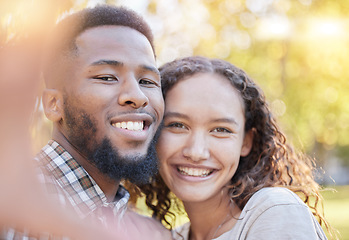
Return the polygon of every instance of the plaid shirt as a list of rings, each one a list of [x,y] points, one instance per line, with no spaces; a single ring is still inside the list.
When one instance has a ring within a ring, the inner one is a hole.
[[[42,149],[35,159],[39,166],[39,180],[45,185],[47,192],[51,195],[55,195],[63,206],[71,205],[75,210],[78,215],[82,218],[92,217],[99,220],[103,223],[105,223],[112,217],[115,222],[119,221],[127,209],[127,204],[130,196],[126,189],[120,185],[117,193],[113,202],[107,202],[107,198],[100,188],[96,183],[78,162],[61,146],[57,142],[50,140],[48,144]],[[5,239],[28,239],[27,237],[19,233],[12,230],[5,233]],[[113,213],[113,217],[106,213],[105,209],[111,209]]]

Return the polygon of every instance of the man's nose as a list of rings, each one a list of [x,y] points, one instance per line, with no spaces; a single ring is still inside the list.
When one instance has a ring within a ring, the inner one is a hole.
[[[138,80],[132,77],[130,77],[124,81],[121,86],[120,93],[118,99],[118,103],[123,106],[129,105],[130,106],[137,109],[148,105],[149,101],[148,97],[146,96],[142,90]]]
[[[205,136],[202,134],[197,134],[193,133],[192,135],[191,133],[183,149],[183,156],[191,160],[196,162],[198,161],[207,160],[210,156],[210,152],[207,144],[207,140]]]

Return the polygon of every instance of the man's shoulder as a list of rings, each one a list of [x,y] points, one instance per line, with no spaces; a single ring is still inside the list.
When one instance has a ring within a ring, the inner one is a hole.
[[[143,225],[151,226],[152,227],[161,229],[165,229],[165,228],[160,222],[153,218],[146,216],[142,215],[138,213],[133,210],[129,209],[128,208],[125,214],[125,217],[132,221],[137,222],[142,222]]]
[[[67,204],[67,200],[63,189],[57,180],[56,176],[52,172],[54,165],[52,162],[54,157],[56,157],[60,154],[55,149],[60,146],[56,141],[50,140],[47,145],[44,146],[34,158],[34,163],[36,166],[35,171],[36,169],[36,175],[44,190],[48,195],[48,197],[56,199],[62,204],[65,205]]]
[[[160,222],[153,218],[145,216],[128,209],[125,214],[123,218],[123,222],[127,228],[132,229],[132,225],[133,226],[141,233],[148,233],[150,237],[151,236],[155,237],[155,239],[172,239],[170,231],[163,226]]]

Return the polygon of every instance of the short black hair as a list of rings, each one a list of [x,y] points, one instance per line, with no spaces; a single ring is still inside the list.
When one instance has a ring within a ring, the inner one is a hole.
[[[76,44],[76,39],[80,34],[89,29],[100,26],[109,26],[107,25],[123,26],[131,28],[139,32],[147,38],[153,50],[154,55],[155,57],[155,51],[153,43],[153,35],[149,26],[141,16],[132,10],[122,7],[118,7],[105,4],[103,5],[98,5],[92,8],[86,8],[67,16],[57,23],[50,33],[47,39],[44,52],[43,73],[47,84],[47,79],[57,68],[62,56],[69,56],[69,54],[76,52],[77,47]]]

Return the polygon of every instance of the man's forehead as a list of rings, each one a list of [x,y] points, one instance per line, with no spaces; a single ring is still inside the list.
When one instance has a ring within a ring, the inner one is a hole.
[[[98,26],[90,28],[87,29],[78,35],[76,39],[77,43],[80,39],[88,38],[92,40],[99,40],[106,37],[111,38],[115,38],[115,40],[120,41],[118,42],[124,41],[128,42],[133,39],[141,39],[145,40],[150,44],[147,38],[143,34],[136,30],[132,28],[124,26],[112,25],[101,25],[103,26]]]
[[[148,39],[142,34],[132,28],[119,26],[105,26],[101,27],[97,27],[87,30],[78,37],[76,41],[76,49],[78,60],[84,61],[86,63],[96,65],[102,65],[114,61],[118,62],[118,67],[122,64],[129,64],[142,65],[152,67],[156,66],[154,53]]]
[[[122,26],[111,26],[102,26],[91,28],[85,31],[79,35],[76,39],[76,47],[79,52],[94,52],[98,55],[98,51],[112,51],[117,49],[119,53],[123,52],[127,52],[129,54],[134,54],[138,52],[150,56],[155,59],[155,56],[151,45],[147,38],[141,33],[131,28]]]

